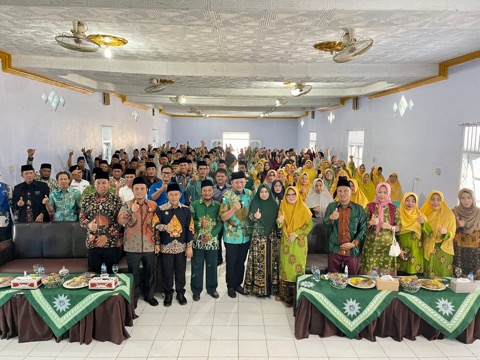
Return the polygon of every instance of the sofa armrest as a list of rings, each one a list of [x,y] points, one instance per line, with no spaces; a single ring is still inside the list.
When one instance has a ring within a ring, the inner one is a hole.
[[[5,264],[10,261],[13,260],[13,239],[9,239],[4,241],[0,242],[0,266]]]

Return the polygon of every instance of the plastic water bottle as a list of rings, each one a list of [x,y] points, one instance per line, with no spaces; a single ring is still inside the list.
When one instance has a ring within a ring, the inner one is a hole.
[[[371,274],[372,279],[376,279],[377,275],[378,275],[377,273],[377,269],[375,268],[373,268]]]
[[[348,265],[345,265],[345,269],[344,270],[346,277],[348,277]]]
[[[105,262],[102,262],[101,269],[101,277],[105,277],[108,276],[107,269]]]
[[[469,273],[467,277],[469,281],[474,282],[474,276],[472,271],[470,272]]]

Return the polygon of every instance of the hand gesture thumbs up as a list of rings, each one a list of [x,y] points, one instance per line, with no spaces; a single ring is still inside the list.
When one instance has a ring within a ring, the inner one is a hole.
[[[22,207],[26,204],[25,203],[23,199],[23,197],[20,197],[19,201],[17,202],[17,206]]]
[[[88,226],[91,231],[96,232],[97,230],[97,222],[95,218],[92,222],[90,222]]]
[[[339,217],[339,213],[337,208],[335,208],[335,209],[331,215],[330,216],[330,220],[332,220],[333,221],[338,219]]]
[[[371,225],[375,226],[379,224],[379,220],[377,216],[375,215],[376,214],[372,215],[372,217],[370,221],[370,225]]]
[[[259,219],[261,218],[261,214],[258,208],[257,210],[254,214],[255,219]]]
[[[42,204],[46,205],[48,203],[49,199],[47,195],[46,194],[42,200]]]
[[[283,223],[283,222],[285,218],[283,213],[281,213],[281,214],[277,219],[277,220],[279,223]]]

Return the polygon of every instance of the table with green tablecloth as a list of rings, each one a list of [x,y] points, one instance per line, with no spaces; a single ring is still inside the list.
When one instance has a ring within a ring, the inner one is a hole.
[[[380,291],[374,289],[359,289],[348,286],[344,289],[336,289],[330,286],[328,281],[315,282],[313,275],[302,275],[297,278],[297,291],[295,315],[295,335],[297,339],[305,338],[312,334],[317,334],[323,337],[337,335],[352,338],[366,338],[374,342],[376,337],[391,337],[400,342],[404,338],[414,340],[416,336],[422,335],[430,339],[434,339],[446,337],[456,338],[465,343],[470,343],[480,337],[480,316],[478,312],[480,305],[480,290],[470,294],[457,294],[448,288],[442,291],[433,291],[422,289],[416,293]]]
[[[47,340],[54,337],[59,341],[64,338],[68,338],[72,342],[90,343],[94,338],[100,341],[110,341],[118,344],[130,336],[124,326],[132,326],[135,315],[131,297],[132,293],[132,274],[117,274],[119,285],[113,290],[89,290],[88,288],[70,289],[59,287],[49,289],[42,286],[35,290],[17,290],[9,288],[0,289],[0,338],[9,338],[17,336],[20,342]],[[66,280],[73,278],[76,274],[72,274]]]

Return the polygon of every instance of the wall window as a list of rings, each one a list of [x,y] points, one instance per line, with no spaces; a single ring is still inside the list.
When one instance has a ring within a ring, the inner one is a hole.
[[[102,126],[102,151],[103,159],[108,161],[110,163],[112,152],[112,127],[108,126]]]
[[[474,191],[476,198],[476,203],[480,205],[480,124],[465,124],[463,127],[463,137],[461,165],[460,188],[467,188]]]
[[[222,141],[224,149],[228,146],[230,146],[233,148],[233,152],[236,157],[239,153],[241,148],[247,148],[250,144],[249,140],[250,136],[249,132],[223,132],[223,137]]]
[[[348,157],[353,156],[353,161],[357,167],[363,163],[364,136],[364,130],[348,130]]]
[[[316,145],[317,137],[317,132],[310,131],[309,134],[309,149],[315,149]]]

